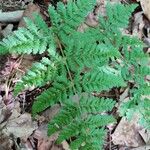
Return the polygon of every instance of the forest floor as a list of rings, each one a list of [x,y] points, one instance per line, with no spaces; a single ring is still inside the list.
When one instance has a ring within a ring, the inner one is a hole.
[[[47,137],[47,121],[51,119],[59,110],[59,106],[51,107],[53,108],[47,110],[40,114],[37,118],[33,120],[31,114],[31,107],[34,99],[43,89],[31,89],[20,94],[18,97],[14,98],[12,94],[14,83],[16,83],[31,65],[35,61],[40,59],[40,56],[24,55],[26,56],[21,57],[17,55],[8,55],[6,56],[0,56],[0,150],[69,150],[67,141],[65,141],[60,145],[56,145],[55,142],[57,135],[51,137]],[[49,4],[56,5],[56,0],[0,0],[0,39],[10,34],[19,27],[25,26],[23,19],[23,17],[28,17],[32,18],[32,13],[37,12],[41,14],[46,21],[48,21],[48,16],[47,9]],[[150,150],[150,133],[145,129],[139,125],[137,121],[137,117],[133,118],[131,121],[127,121],[124,117],[122,118],[118,117],[118,121],[117,124],[108,127],[108,138],[106,139],[105,150]],[[137,3],[138,7],[132,15],[130,21],[129,27],[124,31],[128,34],[133,36],[137,36],[146,43],[145,52],[150,53],[150,0],[110,0],[116,3],[120,3],[118,2],[129,4],[133,3]],[[120,91],[112,90],[112,94],[116,97],[121,101],[128,99],[128,88],[124,91]],[[106,0],[97,0],[97,8],[96,12],[103,14],[105,13],[105,6]],[[87,18],[87,23],[92,25],[96,23],[94,16],[90,15]],[[67,3],[67,0],[61,0],[65,3]],[[114,115],[118,116],[117,115],[115,109]]]

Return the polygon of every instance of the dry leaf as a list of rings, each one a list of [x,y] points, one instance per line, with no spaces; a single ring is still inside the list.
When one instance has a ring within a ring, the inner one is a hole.
[[[128,97],[129,93],[129,88],[127,88],[127,90],[126,88],[122,94],[121,94],[119,98],[119,102],[123,102],[125,98],[126,99]]]
[[[146,144],[150,144],[150,131],[146,130],[147,129],[143,129],[139,131],[140,134]]]
[[[11,148],[13,144],[13,143],[10,139],[10,137],[5,135],[6,134],[0,133],[0,150],[12,150],[12,148]]]
[[[150,145],[146,145],[144,146],[143,146],[136,148],[130,149],[133,150],[150,150]]]
[[[132,121],[128,121],[124,118],[122,118],[120,122],[116,128],[116,129],[112,136],[113,143],[116,145],[122,145],[130,147],[136,147],[140,146],[144,144],[143,139],[142,141],[140,134],[139,136],[139,131],[141,128],[138,124],[138,117],[135,117]]]
[[[146,15],[149,20],[150,20],[150,0],[139,0],[142,8],[144,12],[145,16]]]
[[[33,132],[35,130],[38,128],[37,123],[32,121],[31,115],[27,113],[26,113],[24,114],[23,114],[18,117],[13,119],[9,119],[7,123],[5,128],[4,129],[4,133],[6,133],[8,135],[12,134],[16,137],[21,137],[19,138],[27,139]]]
[[[132,32],[134,36],[138,36],[138,38],[142,39],[143,35],[143,29],[145,24],[143,18],[143,11],[139,11],[141,12],[136,12],[138,13],[134,14],[134,20],[132,30]]]
[[[6,37],[11,34],[14,26],[13,24],[8,24],[1,32],[4,38],[5,37]]]
[[[33,18],[32,14],[35,12],[40,13],[40,9],[37,5],[33,4],[29,4],[23,14],[23,16],[20,22],[19,23],[19,27],[21,27],[25,26],[25,23],[23,17],[28,17],[32,19]]]
[[[60,105],[57,104],[52,107],[46,110],[42,113],[42,117],[43,115],[46,119],[47,120],[49,121],[50,120],[58,113],[60,109]]]
[[[92,12],[90,13],[89,14],[86,19],[85,24],[86,24],[91,27],[96,27],[98,24],[98,20],[96,16],[96,14],[95,16],[93,12]]]

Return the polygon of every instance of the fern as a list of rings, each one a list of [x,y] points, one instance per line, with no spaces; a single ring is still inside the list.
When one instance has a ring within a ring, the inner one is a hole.
[[[59,143],[66,139],[68,139],[72,137],[77,137],[76,140],[72,141],[71,144],[71,148],[74,149],[80,148],[83,149],[87,149],[91,148],[94,149],[98,149],[103,146],[102,145],[102,140],[101,142],[98,140],[103,139],[104,141],[104,135],[106,135],[106,130],[105,132],[104,128],[98,129],[99,127],[103,127],[109,123],[111,123],[115,121],[113,117],[111,116],[103,115],[100,113],[104,112],[109,111],[114,107],[114,103],[113,100],[109,99],[101,99],[93,97],[89,96],[91,97],[81,97],[79,101],[80,102],[71,102],[71,100],[69,100],[69,102],[65,104],[59,114],[49,123],[48,127],[49,133],[50,135],[57,131],[61,132],[60,133],[60,137],[59,135],[58,140]],[[85,143],[84,147],[82,144]]]
[[[94,91],[98,92],[99,91],[108,90],[112,88],[112,87],[116,87],[125,86],[124,80],[123,79],[118,71],[114,69],[107,66],[104,66],[102,67],[95,71],[95,70],[93,71],[92,69],[92,73],[90,72],[89,72],[84,76],[82,81],[83,83],[83,87],[85,91],[89,91],[90,92]]]
[[[0,44],[3,47],[5,47],[5,51],[6,51],[10,53],[27,54],[34,53],[32,54],[37,54],[37,53],[41,54],[45,52],[46,51],[49,44],[55,44],[53,40],[53,37],[50,30],[44,21],[41,17],[38,17],[35,13],[35,22],[28,18],[24,18],[27,28],[20,28],[7,38],[3,39],[3,40]],[[2,48],[1,52],[3,50]],[[7,52],[3,52],[5,53]]]
[[[45,57],[43,57],[40,63],[38,62],[34,64],[33,65],[32,67],[23,78],[22,77],[23,82],[21,82],[16,85],[14,94],[17,95],[17,93],[21,91],[23,87],[24,88],[28,88],[35,85],[36,87],[45,85],[48,81],[53,80],[54,76],[58,75],[57,74],[57,63],[51,62],[52,61]]]
[[[35,114],[44,110],[49,107],[58,102],[65,101],[68,95],[73,95],[73,92],[71,83],[68,79],[61,76],[58,76],[52,84],[53,87],[51,87],[45,91],[39,96],[36,99],[35,103],[34,103],[32,108],[33,114]]]
[[[106,16],[99,16],[99,23],[95,28],[89,27],[83,32],[78,31],[78,29],[88,15],[94,8],[96,4],[96,0],[84,0],[70,1],[65,5],[59,1],[56,7],[50,6],[48,10],[52,27],[48,27],[42,17],[34,13],[34,20],[31,20],[25,17],[26,28],[21,28],[14,32],[9,36],[0,42],[0,54],[12,53],[25,54],[46,54],[39,62],[34,63],[30,69],[15,86],[14,93],[16,95],[31,86],[40,87],[49,83],[49,88],[42,92],[35,100],[32,107],[33,116],[41,112],[57,103],[59,103],[62,107],[59,113],[49,122],[48,129],[48,134],[50,135],[59,131],[58,144],[64,140],[69,140],[71,149],[92,150],[97,150],[102,149],[106,135],[106,131],[105,126],[110,123],[115,122],[113,116],[106,114],[114,108],[115,102],[111,99],[94,97],[92,93],[99,93],[105,91],[109,91],[113,88],[127,87],[131,82],[133,86],[129,93],[130,95],[130,100],[121,104],[120,109],[120,114],[130,119],[136,111],[140,115],[140,119],[146,127],[149,127],[150,122],[149,115],[149,101],[148,96],[150,92],[149,84],[145,77],[150,74],[149,61],[149,56],[142,51],[143,43],[135,37],[128,36],[122,34],[122,28],[127,27],[129,19],[133,10],[136,8],[136,5],[110,4],[109,2],[106,6]]]

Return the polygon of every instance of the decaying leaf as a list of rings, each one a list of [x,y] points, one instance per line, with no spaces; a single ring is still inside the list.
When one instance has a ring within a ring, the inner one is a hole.
[[[12,140],[10,140],[10,137],[9,137],[4,134],[0,132],[0,150],[13,150],[11,148],[13,144]]]
[[[144,146],[143,146],[136,148],[130,149],[133,150],[150,150],[150,145],[146,145]]]
[[[36,122],[32,122],[31,114],[25,113],[23,114],[18,117],[13,119],[9,119],[5,128],[4,127],[4,132],[8,135],[12,134],[16,137],[18,137],[26,139],[32,134],[35,129],[37,129],[37,124]]]
[[[143,28],[145,24],[144,22],[143,15],[143,11],[141,11],[134,14],[134,21],[132,27],[132,31],[133,35],[138,37],[138,38],[142,39],[143,35]]]
[[[147,129],[143,129],[139,131],[139,133],[143,139],[146,144],[150,144],[150,131],[146,130]]]
[[[62,145],[57,145],[55,144],[57,137],[58,139],[58,134],[55,134],[50,137],[45,136],[43,133],[48,130],[44,127],[41,128],[43,129],[39,129],[34,132],[33,137],[38,140],[37,150],[63,150],[62,147]]]
[[[141,2],[140,3],[145,15],[146,15],[149,20],[150,20],[150,0],[137,0]]]
[[[122,145],[130,147],[136,147],[140,146],[144,144],[143,139],[142,141],[140,134],[139,136],[139,131],[141,128],[138,124],[138,117],[135,117],[132,121],[128,121],[124,118],[122,118],[120,122],[112,136],[113,143],[117,145]]]
[[[25,26],[25,23],[23,17],[28,17],[32,19],[33,19],[33,15],[32,17],[33,13],[34,12],[35,12],[39,13],[40,11],[40,9],[37,5],[33,4],[29,4],[23,14],[23,16],[19,23],[19,27],[21,27]]]

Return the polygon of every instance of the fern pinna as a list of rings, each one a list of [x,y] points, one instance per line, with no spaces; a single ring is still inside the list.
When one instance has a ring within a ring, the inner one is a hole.
[[[59,103],[62,107],[60,111],[48,125],[48,134],[50,135],[56,132],[59,132],[58,142],[62,142],[64,140],[70,140],[70,148],[74,150],[76,149],[87,150],[97,150],[102,149],[104,143],[106,132],[105,126],[110,123],[115,122],[115,120],[111,115],[107,115],[107,112],[112,110],[115,104],[114,100],[105,98],[96,98],[93,93],[99,93],[103,91],[107,91],[117,87],[126,87],[132,83],[134,85],[130,92],[130,99],[128,102],[121,104],[120,109],[121,115],[124,115],[128,117],[135,112],[139,113],[146,126],[150,125],[149,122],[149,108],[150,104],[147,96],[150,92],[149,84],[145,77],[150,73],[150,69],[148,66],[148,56],[142,51],[143,43],[135,37],[132,37],[122,34],[122,28],[126,28],[132,12],[136,7],[136,5],[132,5],[114,4],[108,3],[106,7],[106,16],[98,16],[99,24],[95,27],[89,27],[80,32],[79,28],[87,16],[94,8],[96,4],[96,0],[78,0],[76,1],[69,1],[65,6],[62,2],[58,2],[57,7],[50,6],[48,10],[50,16],[51,26],[49,28],[40,15],[34,14],[34,20],[30,20],[29,18],[25,18],[26,28],[20,28],[11,35],[1,41],[0,46],[0,53],[3,54],[8,53],[31,54],[48,54],[40,60],[40,62],[35,63],[29,71],[23,76],[21,81],[16,84],[14,94],[16,95],[24,89],[34,85],[34,87],[40,87],[50,82],[51,86],[37,97],[32,107],[33,116],[57,103]]]

